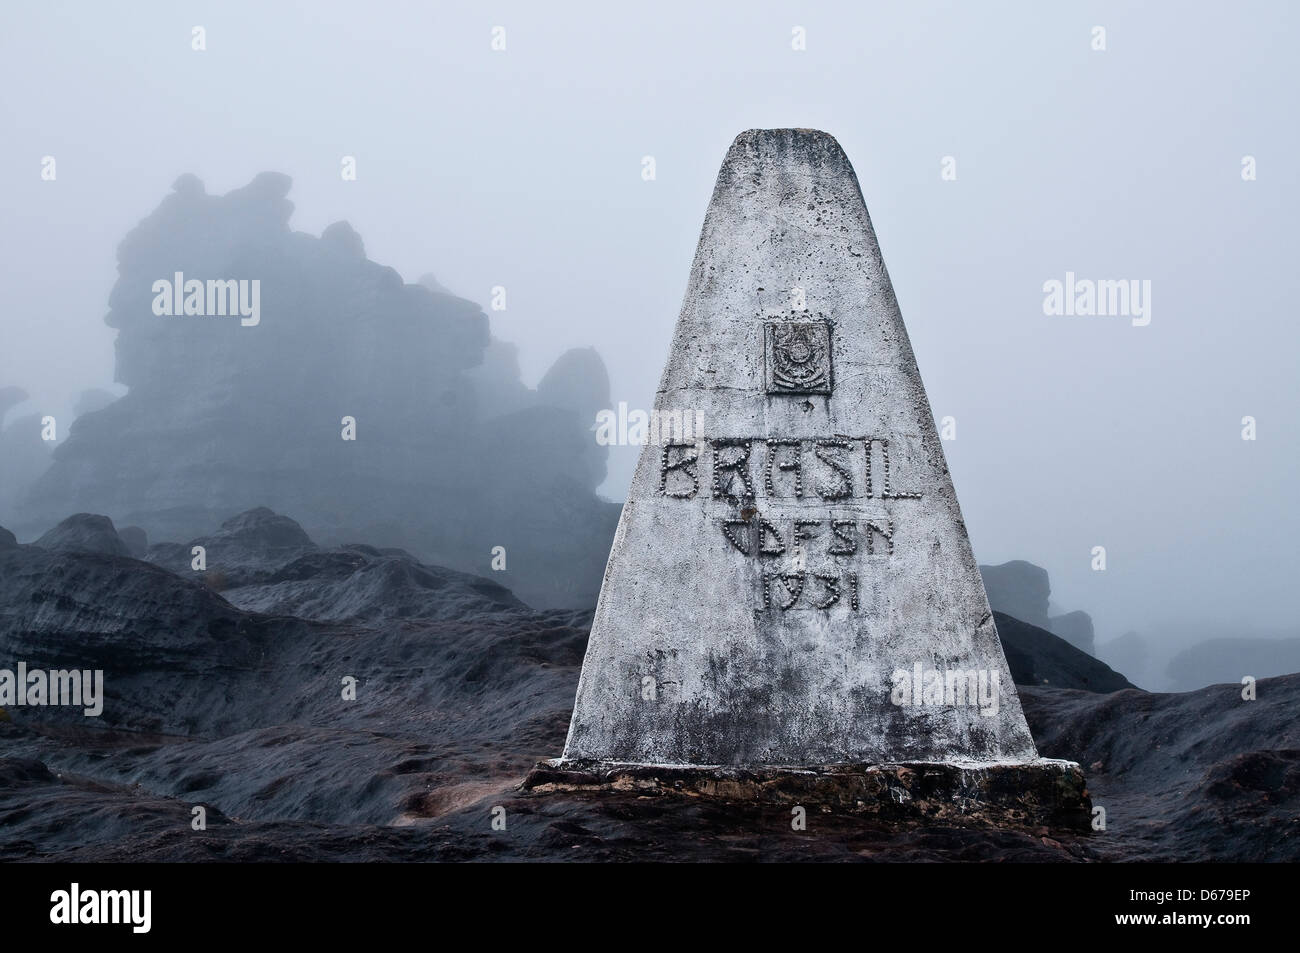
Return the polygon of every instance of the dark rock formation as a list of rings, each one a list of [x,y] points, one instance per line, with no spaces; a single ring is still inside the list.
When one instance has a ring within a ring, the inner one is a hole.
[[[1086,612],[1076,611],[1050,616],[1050,582],[1047,570],[1020,559],[999,565],[979,567],[991,608],[1033,626],[1053,633],[1089,655],[1094,655],[1094,630],[1091,618]]]
[[[118,534],[112,522],[108,517],[86,513],[79,513],[65,519],[38,539],[34,544],[45,549],[62,552],[87,552],[126,556],[131,554],[127,545]]]
[[[597,413],[609,405],[610,384],[604,364],[594,348],[574,348],[561,355],[538,384],[536,398],[539,405],[556,408],[572,414],[573,430],[587,435],[578,450],[588,480],[596,487],[605,480],[608,448],[597,443],[592,435]]]
[[[14,548],[18,545],[15,537],[13,533],[3,527],[0,527],[0,549]]]
[[[994,617],[1000,640],[1016,685],[1044,685],[1095,692],[1107,693],[1134,687],[1126,678],[1095,658],[1055,635],[1000,612],[995,612]]]
[[[136,526],[122,527],[116,532],[126,546],[130,555],[139,559],[147,558],[148,548],[148,541],[146,532],[141,528]]]
[[[517,346],[493,337],[484,351],[482,363],[465,374],[473,386],[476,398],[485,417],[490,418],[500,417],[523,410],[534,405],[536,400],[536,392],[524,385],[521,379]]]
[[[1050,584],[1047,571],[1031,563],[1021,560],[1014,560],[1000,565],[979,567],[991,608],[1004,613],[1038,628],[1050,630],[1049,610]]]
[[[404,555],[362,546],[322,549],[283,518],[261,511],[233,520],[213,547],[245,586],[219,594],[186,565],[180,573],[121,555],[0,544],[0,656],[50,668],[103,668],[106,699],[101,718],[57,707],[10,706],[0,718],[0,859],[225,861],[638,860],[1290,860],[1300,859],[1300,675],[1261,681],[1256,702],[1241,701],[1239,686],[1217,686],[1182,695],[1081,691],[1051,686],[1021,686],[1022,703],[1041,753],[1083,764],[1094,804],[1106,808],[1107,830],[1088,834],[1001,817],[974,828],[938,813],[833,809],[816,815],[816,837],[790,831],[789,815],[762,798],[644,797],[638,790],[527,795],[515,790],[532,766],[562,747],[591,615],[521,608],[491,582],[416,564]],[[367,610],[344,623],[284,614],[281,605],[338,616],[337,605],[369,605],[367,566],[408,566],[402,587],[384,596],[416,608],[399,620]],[[1019,634],[1028,654],[1056,645],[1060,658],[1027,660],[1031,673],[1097,662],[1046,632],[1014,633],[1017,620],[996,619],[1010,658]],[[284,583],[302,583],[268,614],[246,611],[224,598],[244,590],[268,594]],[[493,806],[507,809],[509,834],[485,835]],[[208,830],[190,830],[192,806],[207,807]],[[344,700],[339,689],[345,676],[356,678],[356,700]],[[425,573],[441,582],[418,609]],[[355,568],[344,562],[351,553],[366,558]]]
[[[401,550],[380,550],[354,543],[344,548],[301,556],[261,582],[223,591],[231,603],[249,611],[294,615],[328,621],[379,623],[407,619],[479,619],[485,614],[526,608],[510,591],[492,581],[439,567],[425,566]]]
[[[1088,613],[1081,611],[1075,611],[1051,617],[1049,621],[1050,631],[1089,655],[1095,655],[1094,628],[1092,620]]]
[[[490,580],[418,565],[403,555],[360,554],[384,567],[390,559],[409,568],[408,588],[421,591],[430,580],[439,585],[425,600],[431,616],[408,610],[398,624],[376,610],[372,625],[331,623],[239,609],[194,573],[175,574],[162,567],[103,553],[59,552],[26,545],[0,550],[0,657],[26,660],[30,667],[103,669],[106,699],[101,717],[85,718],[79,708],[11,707],[8,728],[47,753],[59,749],[59,763],[70,770],[92,771],[109,782],[143,772],[154,789],[175,796],[207,789],[204,776],[229,778],[219,788],[256,805],[259,792],[279,776],[284,797],[263,799],[261,809],[238,800],[246,816],[285,816],[286,805],[299,804],[304,813],[334,820],[365,815],[392,822],[404,809],[402,792],[424,794],[428,773],[402,768],[388,787],[401,790],[392,798],[361,794],[368,782],[349,762],[358,756],[375,771],[446,746],[464,746],[480,767],[497,757],[490,749],[510,740],[524,749],[515,758],[520,776],[544,751],[528,741],[530,720],[549,723],[572,698],[572,675],[559,670],[579,665],[586,632],[579,627],[586,616],[529,610]],[[341,576],[329,567],[309,569],[296,561],[273,580],[319,579],[314,600],[301,590],[290,597],[305,605],[365,604],[372,581],[362,572]],[[390,579],[384,600],[414,606],[415,598]],[[333,786],[337,799],[320,816],[302,806],[327,800],[318,783]],[[359,680],[355,705],[341,700],[341,678]],[[100,765],[118,731],[122,756]],[[140,747],[142,732],[161,735]],[[312,557],[347,554],[318,549]]]
[[[241,614],[208,587],[123,555],[83,550],[51,550],[33,545],[0,551],[0,658],[26,661],[30,669],[102,669],[105,673],[104,712],[100,718],[86,718],[79,707],[18,707],[7,710],[13,725],[61,724],[86,730],[92,737],[106,726],[139,731],[183,732],[195,724],[199,712],[214,712],[213,726],[240,716],[226,706],[232,672],[254,672],[273,634],[267,625]]]
[[[315,544],[294,520],[261,507],[226,521],[219,533],[183,544],[163,543],[151,548],[148,559],[181,575],[201,579],[234,605],[246,610],[326,621],[377,623],[403,619],[434,619],[475,618],[487,613],[526,608],[511,592],[493,581],[421,563],[400,549],[379,549],[358,543],[325,550]],[[205,569],[194,570],[194,547],[204,548]]]
[[[77,420],[84,416],[102,410],[117,399],[116,395],[104,389],[94,388],[82,391],[74,407],[74,427]]]
[[[324,544],[356,539],[407,549],[421,559],[469,571],[488,572],[494,547],[504,547],[507,562],[500,579],[533,605],[590,605],[596,598],[619,508],[594,493],[604,476],[606,448],[596,445],[587,415],[608,404],[608,379],[595,352],[581,350],[562,357],[537,392],[524,387],[507,361],[483,367],[490,340],[487,318],[476,304],[437,288],[405,283],[395,271],[367,259],[361,238],[345,221],[329,226],[319,238],[290,230],[289,178],[266,172],[225,196],[209,195],[192,175],[179,178],[172,193],[123,240],[107,323],[118,330],[116,377],[130,392],[79,419],[12,526],[35,533],[71,510],[90,510],[142,528],[154,539],[187,539],[211,534],[228,515],[261,506],[292,513]],[[244,327],[240,315],[155,314],[155,281],[170,282],[178,271],[188,280],[260,281],[259,321]],[[343,417],[356,419],[356,440],[342,440]]]
[[[265,507],[258,507],[226,520],[217,532],[182,544],[168,542],[156,544],[149,549],[148,559],[183,576],[194,572],[194,547],[202,547],[204,551],[205,572],[210,583],[220,589],[227,589],[262,580],[297,558],[317,551],[318,547],[298,523],[291,518],[277,514]]]

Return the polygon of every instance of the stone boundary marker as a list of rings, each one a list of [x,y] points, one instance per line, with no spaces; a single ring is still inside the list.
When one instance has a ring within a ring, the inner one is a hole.
[[[721,168],[703,227],[655,408],[704,422],[695,438],[644,448],[614,537],[562,758],[538,766],[523,786],[534,791],[601,789],[720,796],[762,801],[787,796],[866,809],[943,804],[942,814],[1087,819],[1089,805],[1078,765],[1039,758],[1004,657],[911,346],[854,171],[834,137],[811,129],[749,130],[735,139]]]

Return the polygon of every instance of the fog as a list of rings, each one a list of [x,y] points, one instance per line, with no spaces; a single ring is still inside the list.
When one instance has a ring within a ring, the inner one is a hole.
[[[367,255],[413,282],[425,273],[486,310],[495,336],[517,344],[525,382],[533,385],[566,349],[593,345],[608,366],[614,404],[651,408],[716,170],[733,136],[748,127],[809,126],[833,133],[854,162],[937,419],[953,417],[956,437],[943,444],[979,562],[1027,559],[1050,571],[1055,607],[1090,611],[1101,643],[1131,629],[1179,637],[1298,634],[1290,597],[1300,519],[1294,422],[1300,398],[1295,304],[1297,13],[1293,4],[804,4],[496,5],[218,3],[11,4],[0,32],[0,186],[5,211],[0,256],[7,301],[0,327],[0,385],[20,385],[31,399],[14,411],[69,417],[82,390],[113,387],[114,331],[104,324],[120,239],[189,172],[221,194],[270,169],[292,176],[293,228],[314,234],[344,218],[363,236]],[[1077,279],[1150,281],[1149,324],[1121,317],[1045,315],[1043,284]],[[614,449],[602,493],[622,500],[639,448]],[[356,181],[340,176],[342,157],[355,156]],[[490,309],[494,286],[506,288],[506,310]],[[1257,440],[1241,439],[1245,416],[1256,419]],[[56,179],[41,178],[45,156],[55,157]],[[1244,156],[1254,156],[1257,179],[1243,179]],[[1093,570],[1095,546],[1105,546],[1106,570]],[[504,27],[505,50],[492,49],[493,27]],[[791,49],[796,26],[805,29],[806,50]],[[203,27],[206,49],[192,49],[193,27]]]

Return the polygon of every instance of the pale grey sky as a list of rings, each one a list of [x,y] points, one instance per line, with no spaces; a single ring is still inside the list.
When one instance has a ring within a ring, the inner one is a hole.
[[[856,167],[937,417],[955,416],[958,439],[944,444],[979,561],[1027,558],[1050,570],[1058,605],[1091,611],[1102,641],[1135,626],[1193,623],[1230,636],[1254,627],[1297,631],[1290,595],[1300,528],[1295,415],[1300,405],[1293,235],[1297,216],[1297,5],[1289,3],[716,3],[592,4],[224,3],[52,3],[5,5],[0,32],[0,185],[6,226],[0,234],[0,273],[8,301],[0,327],[0,385],[19,384],[34,396],[22,412],[67,412],[80,390],[111,383],[113,332],[103,324],[119,240],[189,171],[222,193],[269,169],[293,176],[294,228],[312,233],[345,218],[362,234],[369,255],[414,281],[425,272],[486,307],[493,284],[507,286],[509,311],[490,313],[495,334],[518,344],[529,384],[567,347],[595,345],[610,368],[614,400],[650,407],[717,168],[734,134],[749,127],[804,126],[834,133]],[[1065,276],[1152,281],[1152,322],[1044,316],[1042,284]],[[637,451],[618,450],[604,492],[621,500]],[[358,181],[340,179],[341,156],[357,156]],[[1108,570],[1090,571],[1092,546],[1107,547]],[[1258,418],[1258,440],[1240,440],[1242,416]],[[1258,181],[1242,181],[1242,156],[1256,156]],[[40,180],[44,155],[57,158],[57,181]],[[940,179],[942,157],[956,157],[957,181]],[[657,180],[641,180],[642,156],[655,156]],[[505,26],[506,51],[490,50],[493,26]],[[190,49],[193,26],[206,28],[206,51]],[[793,27],[806,28],[807,50],[791,50]],[[1092,50],[1093,26],[1106,28],[1106,51]]]

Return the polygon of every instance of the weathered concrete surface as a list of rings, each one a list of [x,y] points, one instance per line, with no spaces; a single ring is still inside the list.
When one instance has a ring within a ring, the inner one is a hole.
[[[1077,763],[1055,760],[993,764],[920,763],[875,765],[835,765],[807,768],[770,766],[747,768],[613,764],[602,762],[565,762],[558,759],[535,766],[520,788],[536,794],[596,792],[627,792],[645,796],[670,795],[774,805],[802,805],[807,808],[853,814],[872,814],[889,821],[924,820],[970,826],[1041,826],[1086,832],[1091,829],[1091,807],[1082,770]]]
[[[1038,757],[1000,646],[916,363],[853,169],[833,137],[811,130],[754,130],[737,136],[718,175],[656,403],[658,410],[702,416],[704,441],[683,447],[645,446],[610,553],[564,754],[565,761],[748,766],[921,762],[1029,762]],[[897,673],[914,673],[970,673],[988,689],[989,703],[897,704]]]

